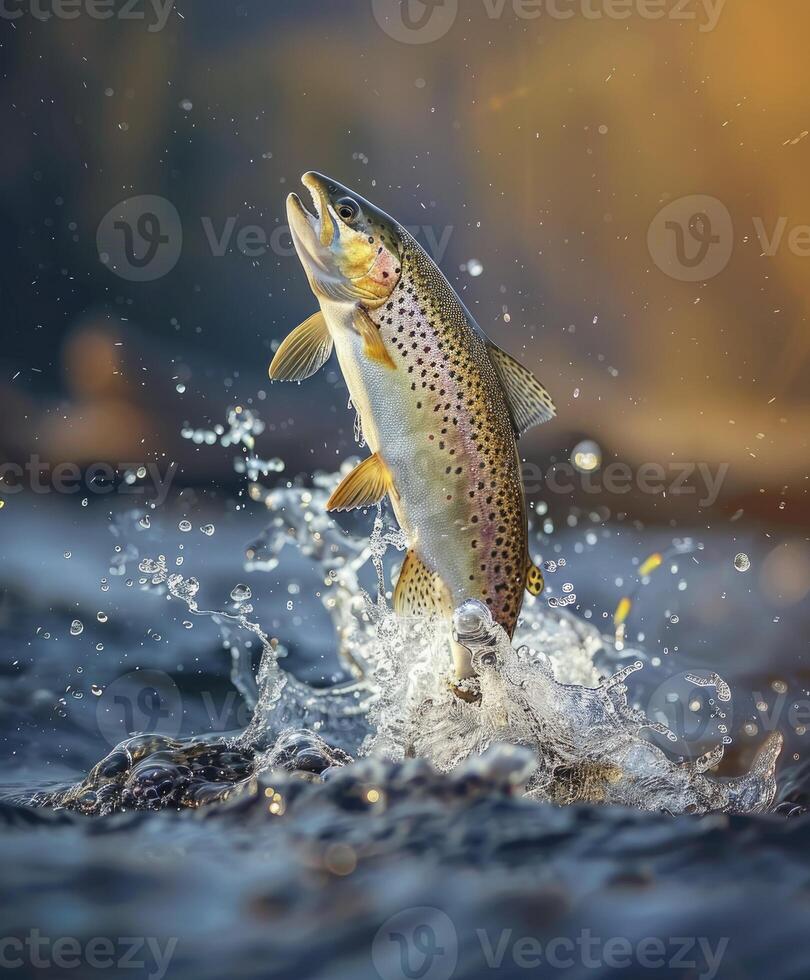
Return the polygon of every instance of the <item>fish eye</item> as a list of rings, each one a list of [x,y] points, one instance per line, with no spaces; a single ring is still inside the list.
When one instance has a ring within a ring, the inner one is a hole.
[[[487,666],[493,666],[497,663],[497,658],[495,654],[490,652],[485,654],[481,656],[480,660],[482,665]]]
[[[344,197],[337,201],[335,207],[337,213],[340,218],[348,223],[353,222],[359,214],[359,205],[352,198]]]

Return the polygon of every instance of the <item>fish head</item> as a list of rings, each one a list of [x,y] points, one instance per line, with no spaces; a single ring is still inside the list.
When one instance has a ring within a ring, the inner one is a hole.
[[[398,223],[361,197],[330,178],[309,171],[301,178],[312,199],[313,211],[307,210],[298,194],[292,193],[287,198],[287,212],[292,239],[313,291],[318,297],[377,308],[387,300],[399,280],[401,273],[402,235]]]

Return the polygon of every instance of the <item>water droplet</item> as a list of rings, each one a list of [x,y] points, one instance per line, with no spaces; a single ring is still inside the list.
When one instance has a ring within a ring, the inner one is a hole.
[[[106,613],[100,610],[97,614],[97,618],[98,622],[102,623],[106,623],[108,621],[108,617]]]
[[[592,472],[597,469],[601,464],[602,458],[601,449],[597,443],[591,440],[583,440],[574,447],[571,455],[570,460],[574,467],[581,472]]]
[[[240,603],[249,600],[252,596],[251,588],[244,584],[237,584],[230,593],[230,598],[235,602]]]
[[[96,650],[100,652],[104,650],[104,646],[103,643],[97,643],[96,646]]]
[[[200,527],[200,531],[207,536],[212,536],[215,532],[215,526],[212,524],[207,524]]]
[[[679,623],[679,617],[677,614],[673,614],[670,618],[670,623],[675,624]]]
[[[192,530],[192,525],[190,521],[186,520],[182,520],[178,526],[180,531],[186,533]]]
[[[96,684],[92,684],[90,689],[92,694],[98,697],[103,693],[103,689],[100,685]]]
[[[565,593],[571,593],[574,587],[572,583],[567,582],[562,585],[562,591]]]
[[[65,551],[64,553],[64,557],[65,559],[69,559],[73,556],[72,555],[70,551]]]
[[[138,522],[141,528],[147,529],[151,527],[151,523],[150,519],[148,515],[144,515]]]
[[[736,570],[740,572],[746,572],[750,567],[751,563],[748,555],[744,553],[740,553],[735,556],[733,563]]]
[[[189,629],[193,628],[193,624],[191,621],[185,620],[182,624],[185,629]]]
[[[70,634],[74,636],[78,636],[83,632],[84,628],[83,624],[79,619],[74,619],[70,627]]]

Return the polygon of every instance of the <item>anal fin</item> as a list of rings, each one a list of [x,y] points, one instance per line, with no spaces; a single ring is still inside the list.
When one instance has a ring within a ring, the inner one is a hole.
[[[401,616],[429,616],[433,615],[448,616],[452,611],[447,590],[438,575],[430,570],[417,555],[413,549],[409,549],[406,554],[393,595],[393,606],[396,613]]]
[[[309,318],[291,332],[278,348],[269,368],[269,377],[274,380],[297,381],[303,380],[314,374],[328,359],[332,352],[333,342],[322,313],[318,312]]]
[[[333,492],[327,503],[327,511],[345,511],[374,505],[380,502],[386,495],[394,490],[393,479],[389,469],[376,452],[362,462],[344,478]]]

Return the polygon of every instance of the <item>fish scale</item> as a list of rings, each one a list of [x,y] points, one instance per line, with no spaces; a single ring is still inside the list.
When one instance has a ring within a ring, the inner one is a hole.
[[[526,508],[516,439],[525,430],[554,416],[554,406],[546,390],[530,371],[487,339],[431,258],[400,224],[335,181],[311,172],[301,179],[312,195],[315,213],[308,211],[295,193],[287,198],[291,235],[320,308],[280,344],[269,370],[273,380],[304,380],[336,354],[371,455],[344,477],[326,506],[337,511],[371,506],[388,497],[409,544],[394,594],[394,609],[402,616],[448,615],[468,597],[485,601],[497,622],[512,636],[527,588],[536,595],[543,589],[542,573],[529,561]],[[469,650],[450,638],[458,678],[470,676]]]
[[[500,384],[482,339],[471,325],[457,297],[416,241],[403,230],[402,275],[388,302],[370,314],[403,377],[392,383],[400,397],[389,401],[389,418],[377,422],[383,432],[400,425],[403,411],[414,417],[417,439],[404,459],[393,458],[386,450],[384,435],[378,451],[392,470],[400,497],[393,505],[402,528],[420,540],[415,551],[427,566],[437,571],[454,606],[472,596],[482,598],[510,636],[514,629],[526,580],[528,558],[525,501],[513,428]],[[419,482],[433,489],[428,501],[418,488]]]

